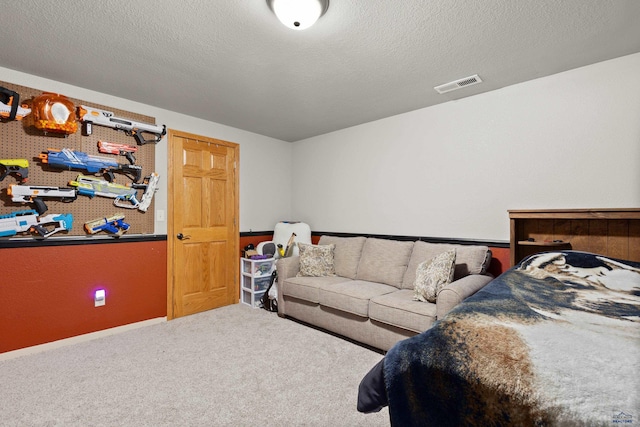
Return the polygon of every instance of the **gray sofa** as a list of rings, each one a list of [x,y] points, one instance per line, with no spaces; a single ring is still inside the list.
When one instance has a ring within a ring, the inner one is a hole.
[[[290,317],[335,333],[386,352],[398,341],[427,330],[438,319],[442,317],[455,306],[490,282],[493,277],[486,272],[491,260],[491,252],[487,246],[459,245],[418,241],[405,241],[360,237],[340,237],[323,235],[319,240],[318,245],[335,244],[334,255],[335,276],[313,277],[297,277],[300,267],[299,256],[279,259],[276,264],[278,273],[278,316]],[[413,287],[418,264],[452,248],[456,248],[456,262],[453,282],[447,285],[438,293],[436,303],[415,301]]]

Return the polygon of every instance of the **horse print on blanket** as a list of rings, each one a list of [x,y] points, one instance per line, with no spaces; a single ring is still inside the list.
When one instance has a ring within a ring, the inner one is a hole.
[[[564,251],[533,255],[507,271],[453,310],[426,332],[398,343],[385,356],[383,370],[391,420],[394,426],[587,426],[640,425],[640,263],[612,259],[584,252]]]

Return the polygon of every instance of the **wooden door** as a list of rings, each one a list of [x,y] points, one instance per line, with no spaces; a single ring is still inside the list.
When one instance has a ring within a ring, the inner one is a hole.
[[[169,153],[168,232],[168,293],[167,318],[171,319],[239,302],[238,277],[239,273],[238,192],[238,166],[239,148],[238,144],[171,130],[168,135]]]

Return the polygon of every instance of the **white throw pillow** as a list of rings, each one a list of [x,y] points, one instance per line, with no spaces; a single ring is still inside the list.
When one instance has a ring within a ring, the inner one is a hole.
[[[445,286],[453,281],[455,266],[456,252],[454,248],[438,255],[430,260],[424,261],[418,265],[416,272],[416,278],[414,284],[414,300],[435,303],[439,291]]]

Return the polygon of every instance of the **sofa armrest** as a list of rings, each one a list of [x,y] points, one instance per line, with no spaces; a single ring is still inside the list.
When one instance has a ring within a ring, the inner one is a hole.
[[[441,289],[437,296],[436,303],[436,319],[440,319],[445,316],[448,312],[465,299],[475,293],[493,280],[493,276],[489,275],[471,274],[453,282]]]
[[[276,268],[278,273],[278,277],[279,281],[284,280],[291,277],[295,277],[299,271],[299,256],[291,256],[293,257],[279,258],[276,262]]]
[[[291,257],[281,258],[276,261],[276,268],[278,277],[277,282],[277,287],[278,317],[285,317],[285,305],[283,296],[284,292],[284,281],[291,277],[295,277],[299,271],[299,256],[293,256]]]

